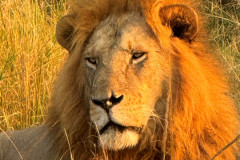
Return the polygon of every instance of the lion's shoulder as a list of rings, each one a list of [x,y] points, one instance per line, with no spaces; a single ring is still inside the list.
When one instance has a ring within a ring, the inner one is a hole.
[[[18,160],[23,159],[27,160],[36,159],[41,160],[50,159],[54,159],[55,156],[56,158],[56,153],[52,150],[52,146],[53,144],[51,140],[51,137],[46,126],[44,125],[40,125],[42,126],[33,127],[28,129],[12,131],[4,132],[0,133],[0,159],[9,160]]]

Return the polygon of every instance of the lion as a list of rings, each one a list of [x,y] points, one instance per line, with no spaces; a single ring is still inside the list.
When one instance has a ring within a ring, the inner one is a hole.
[[[79,159],[83,160],[90,159],[94,160],[107,159],[139,160],[162,159],[185,160],[209,160],[239,134],[239,121],[238,114],[229,93],[229,87],[221,65],[206,43],[207,37],[204,30],[202,17],[197,9],[195,2],[184,0],[79,0],[73,2],[68,15],[64,16],[59,22],[56,29],[57,40],[61,46],[68,50],[69,55],[56,81],[46,122],[40,126],[20,131],[6,132],[0,134],[0,148],[1,158],[5,160],[12,159]],[[216,160],[236,159],[238,150],[237,145],[232,145],[218,156]]]

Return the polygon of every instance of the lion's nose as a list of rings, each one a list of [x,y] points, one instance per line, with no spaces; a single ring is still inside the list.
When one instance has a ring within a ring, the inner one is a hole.
[[[92,102],[97,105],[101,107],[107,111],[108,112],[110,108],[111,108],[115,105],[119,104],[122,100],[124,96],[122,95],[118,97],[117,97],[114,95],[113,94],[110,98],[106,99],[92,99]]]

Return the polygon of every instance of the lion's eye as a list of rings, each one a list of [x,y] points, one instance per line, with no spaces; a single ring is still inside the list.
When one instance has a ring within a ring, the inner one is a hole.
[[[147,52],[136,52],[132,54],[134,55],[132,57],[133,63],[136,63],[134,64],[141,62],[146,59],[147,55]]]
[[[91,68],[94,69],[96,69],[97,63],[97,59],[95,58],[89,57],[91,58],[85,58],[86,60],[86,65]]]

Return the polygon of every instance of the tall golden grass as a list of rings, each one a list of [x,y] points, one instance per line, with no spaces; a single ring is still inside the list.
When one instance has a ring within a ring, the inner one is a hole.
[[[66,56],[69,54],[57,44],[55,34],[55,27],[58,20],[67,12],[67,3],[63,0],[0,0],[0,129],[7,130],[20,129],[40,124],[44,121],[54,80]],[[240,4],[234,3],[229,3],[224,6],[220,5],[216,0],[204,0],[203,12],[209,17],[210,23],[209,27],[213,36],[213,41],[218,47],[220,52],[224,53],[221,58],[227,65],[227,70],[231,76],[231,84],[233,87],[232,95],[235,99],[238,107],[240,104],[240,50],[240,26],[239,22],[240,16]]]
[[[66,2],[59,0],[58,2],[47,0],[49,1],[19,0],[0,0],[0,127],[3,129],[19,129],[38,124],[44,121],[53,83],[66,53],[56,42],[55,33],[55,27],[58,21],[66,11]]]

